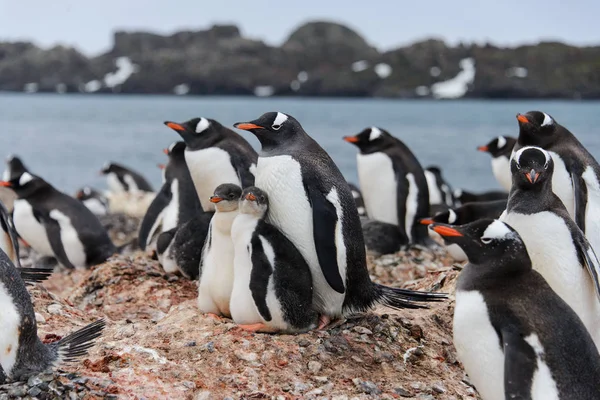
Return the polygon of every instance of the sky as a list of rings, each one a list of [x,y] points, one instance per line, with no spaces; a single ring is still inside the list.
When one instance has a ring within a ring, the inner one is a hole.
[[[558,40],[573,44],[585,45],[600,44],[600,30],[597,25],[597,17],[600,13],[600,0],[576,0],[569,2],[554,0],[452,0],[404,0],[368,1],[354,0],[354,6],[350,0],[306,0],[284,1],[260,0],[75,0],[0,0],[0,41],[30,40],[43,47],[49,47],[58,43],[75,47],[88,55],[96,55],[109,49],[112,44],[112,32],[116,30],[142,30],[168,34],[184,29],[193,30],[205,29],[215,23],[233,23],[239,26],[245,36],[260,39],[272,45],[282,44],[293,29],[309,20],[328,20],[343,23],[359,32],[368,42],[382,51],[428,37],[442,38],[453,45],[461,41],[482,43],[489,41],[498,45],[511,45],[536,42],[540,40]]]

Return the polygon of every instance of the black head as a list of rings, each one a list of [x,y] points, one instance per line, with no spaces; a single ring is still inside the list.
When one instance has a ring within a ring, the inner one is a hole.
[[[360,149],[361,153],[370,153],[380,151],[393,144],[394,140],[393,136],[385,130],[377,127],[371,127],[365,129],[355,136],[347,136],[343,137],[344,140],[355,145]]]
[[[488,219],[481,219],[464,225],[455,226],[439,223],[433,223],[428,227],[441,236],[447,244],[456,244],[462,248],[471,263],[478,264],[486,264],[492,262],[499,262],[504,259],[515,258],[528,257],[525,245],[518,233],[510,226],[498,220]],[[522,269],[525,264],[518,264]]]
[[[430,218],[423,218],[418,221],[424,225],[429,225],[433,223],[437,223],[452,224],[460,223],[459,216],[456,211],[452,209],[447,209],[449,210],[438,213],[434,216]]]
[[[102,175],[107,175],[111,173],[115,173],[118,174],[123,173],[128,171],[126,167],[117,163],[113,162],[107,162],[102,168],[100,171],[101,176]]]
[[[517,118],[519,125],[519,140],[521,144],[526,145],[545,147],[554,141],[556,138],[558,124],[550,115],[540,111],[531,111],[524,114],[517,114]]]
[[[0,181],[0,187],[7,187],[11,189],[16,193],[19,198],[25,198],[32,195],[40,189],[50,186],[44,180],[28,172],[25,172],[19,176],[12,179],[8,181]]]
[[[217,211],[225,212],[229,211],[233,211],[238,209],[238,204],[242,194],[242,189],[238,185],[232,184],[220,184],[215,190],[213,196],[210,197],[210,201],[214,204]]]
[[[185,142],[181,141],[176,141],[178,142],[173,142],[168,148],[164,149],[163,148],[163,153],[171,157],[171,156],[175,157],[183,155],[186,148],[186,146]]]
[[[167,249],[168,247],[171,243],[175,235],[177,229],[175,228],[174,228],[170,230],[163,232],[158,236],[156,244],[156,251],[158,255],[162,255]]]
[[[265,192],[260,189],[256,187],[252,186],[244,189],[241,196],[241,201],[240,212],[247,214],[253,214],[260,218],[264,216],[268,210],[269,205],[268,196]]]
[[[20,177],[23,173],[28,172],[28,170],[19,157],[14,155],[10,155],[6,160],[7,167],[6,168],[3,175],[2,180],[9,181],[15,178]]]
[[[293,117],[287,114],[280,112],[267,112],[257,119],[252,121],[235,123],[234,127],[239,129],[248,131],[254,134],[261,143],[262,147],[274,147],[281,145],[306,134],[299,122]]]
[[[99,198],[103,197],[99,192],[92,188],[88,186],[85,186],[76,192],[75,198],[82,201],[85,200],[92,198]]]
[[[514,146],[516,139],[512,137],[506,136],[498,136],[490,141],[487,145],[477,147],[478,151],[491,153],[492,157],[496,157],[511,151]]]
[[[433,174],[437,177],[441,177],[441,168],[438,166],[432,165],[425,168],[425,169]]]
[[[523,147],[515,153],[511,161],[511,169],[513,185],[523,189],[527,189],[544,187],[546,183],[551,184],[553,169],[553,160],[548,152],[538,147]]]
[[[202,117],[194,118],[182,123],[178,123],[169,121],[165,121],[164,124],[178,133],[184,141],[187,147],[188,147],[192,150],[202,148],[206,142],[210,142],[219,136],[220,129],[221,125],[215,120]]]

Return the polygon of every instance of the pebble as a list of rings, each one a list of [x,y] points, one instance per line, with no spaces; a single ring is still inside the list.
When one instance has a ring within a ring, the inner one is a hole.
[[[332,400],[347,400],[349,399],[348,396],[344,395],[340,395],[336,396],[334,396],[333,395]]]
[[[36,313],[35,312],[35,317],[38,324],[42,324],[46,323],[46,319],[45,318],[42,314]]]
[[[27,393],[31,396],[35,397],[41,394],[42,390],[38,387],[35,386],[31,388]]]
[[[439,384],[436,384],[432,385],[432,390],[437,393],[442,394],[446,392],[446,389],[442,386],[444,385]]]
[[[368,381],[363,381],[365,382],[361,382],[359,386],[362,391],[367,394],[372,394],[377,395],[382,393],[382,391],[375,384],[375,383]]]
[[[297,392],[301,393],[307,391],[310,387],[310,386],[304,383],[300,382],[296,382],[294,385],[294,391]]]
[[[53,303],[47,307],[47,311],[51,314],[57,315],[62,313],[62,305]]]
[[[312,343],[309,339],[305,338],[300,338],[302,339],[298,340],[298,345],[302,347],[307,347],[311,345]]]
[[[195,400],[209,400],[211,397],[212,393],[209,391],[202,391],[196,394]]]
[[[402,387],[397,387],[399,388],[395,388],[394,391],[395,393],[402,397],[408,398],[413,397],[413,395]]]
[[[189,342],[188,342],[183,346],[188,347],[195,347],[197,345],[196,341],[191,341]],[[213,352],[214,350],[214,344],[213,342],[209,342],[209,343],[213,343]],[[208,344],[207,345],[208,347]]]
[[[215,351],[214,342],[210,341],[205,346],[206,350],[212,353]]]
[[[249,352],[251,353],[240,351],[236,351],[234,354],[238,359],[249,362],[253,362],[258,360],[258,355],[253,352]]]
[[[27,388],[24,386],[17,386],[15,387],[11,387],[8,391],[8,395],[14,397],[19,397],[17,398],[24,397],[27,393]]]
[[[30,387],[37,386],[43,383],[42,379],[41,379],[37,376],[32,376],[28,379],[27,384]]]
[[[432,395],[426,394],[422,394],[418,396],[417,395],[417,399],[422,400],[435,400],[435,399]]]
[[[309,361],[307,366],[308,370],[312,373],[315,374],[319,372],[322,368],[322,364],[320,362],[316,361]]]
[[[321,383],[327,383],[329,379],[327,376],[314,376],[313,378],[316,382]]]
[[[372,335],[373,333],[372,331],[365,327],[359,326],[357,326],[353,328],[354,331],[360,334]]]

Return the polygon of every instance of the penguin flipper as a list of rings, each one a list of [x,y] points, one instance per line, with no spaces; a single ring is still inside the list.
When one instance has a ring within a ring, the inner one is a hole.
[[[587,186],[581,175],[574,173],[571,174],[571,179],[573,187],[574,199],[574,219],[581,231],[585,232],[585,217],[587,205]]]
[[[580,261],[587,270],[594,285],[594,288],[599,301],[600,301],[600,262],[597,257],[595,252],[585,237],[582,233],[579,237],[575,239],[575,243]]]
[[[11,216],[4,204],[0,201],[0,224],[3,230],[7,233],[9,237],[11,242],[14,255],[15,256],[10,259],[14,258],[16,268],[21,268],[20,260],[19,255],[19,250],[18,235]]]
[[[339,293],[345,293],[345,288],[344,283],[340,274],[337,259],[337,249],[335,241],[336,237],[336,227],[338,220],[335,206],[327,199],[326,195],[316,188],[307,186],[307,193],[312,206],[313,216],[313,232],[316,251],[321,269],[326,280],[333,290]]]
[[[238,174],[242,188],[251,187],[249,186],[254,186],[255,181],[255,177],[253,173],[247,168],[242,167],[237,170]]]
[[[261,241],[258,236],[253,236],[251,243],[251,255],[250,253],[252,268],[249,285],[255,305],[262,318],[266,321],[271,321],[272,317],[267,302],[267,295],[269,278],[273,272],[273,267],[270,263],[266,255]]]
[[[75,269],[75,267],[69,260],[63,245],[61,237],[61,231],[59,223],[48,215],[43,214],[37,210],[33,209],[34,216],[40,220],[46,231],[46,234],[52,250],[56,259],[64,266],[71,269]]]
[[[144,251],[148,243],[149,239],[151,239],[161,223],[162,215],[163,211],[170,203],[172,196],[169,184],[164,184],[159,192],[158,192],[148,208],[141,223],[138,235],[139,248]]]
[[[531,389],[533,382],[534,373],[537,367],[537,358],[535,346],[537,341],[530,344],[527,340],[532,336],[525,338],[523,334],[512,329],[510,330],[505,329],[501,333],[504,356],[504,377],[505,395],[507,399],[511,398],[518,399],[531,399]]]

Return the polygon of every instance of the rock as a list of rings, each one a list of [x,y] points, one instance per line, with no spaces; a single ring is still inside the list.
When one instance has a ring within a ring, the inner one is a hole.
[[[195,400],[210,400],[211,398],[212,393],[209,391],[205,391],[207,390],[199,392],[198,392],[195,397]]]
[[[42,392],[40,388],[34,386],[27,392],[30,396],[34,397],[38,396]]]
[[[408,391],[401,387],[399,387],[394,389],[394,392],[399,395],[399,396],[409,398],[414,396]]]
[[[441,384],[435,384],[433,385],[432,386],[432,390],[437,393],[442,394],[446,392],[446,391],[445,387]]]
[[[318,373],[321,369],[322,368],[322,364],[320,362],[316,361],[309,361],[307,367],[310,372],[314,374]]]
[[[62,313],[62,309],[63,307],[59,304],[52,304],[47,307],[47,311],[51,314],[57,315]]]
[[[44,316],[43,315],[36,312],[35,315],[36,321],[38,324],[42,324],[46,323],[46,320]]]
[[[251,353],[241,351],[237,351],[234,353],[236,357],[242,360],[249,362],[254,362],[258,360],[258,355],[255,353],[251,352]]]
[[[43,383],[42,379],[39,378],[41,377],[36,376],[32,376],[28,379],[27,384],[30,387],[37,386]]]
[[[8,395],[12,397],[15,397],[20,398],[26,395],[27,393],[27,387],[19,385],[20,386],[15,386],[11,387],[8,391]]]
[[[362,381],[359,383],[359,387],[364,393],[369,394],[377,395],[382,393],[382,392],[373,382],[367,381]]]
[[[353,328],[354,331],[360,334],[372,335],[373,333],[372,331],[367,328],[361,326],[357,326]]]

